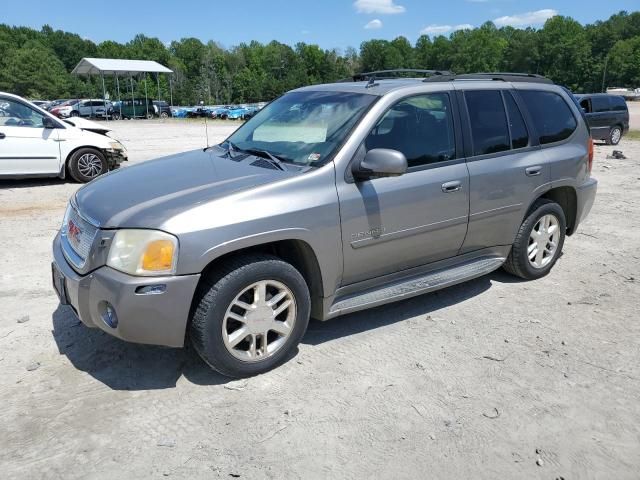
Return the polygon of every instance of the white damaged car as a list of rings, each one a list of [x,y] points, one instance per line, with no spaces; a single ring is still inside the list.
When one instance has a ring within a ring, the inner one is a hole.
[[[85,183],[119,166],[122,162],[127,160],[127,152],[122,143],[108,136],[109,128],[100,124],[80,118],[61,120],[17,95],[0,92],[0,178],[49,177],[64,178],[68,175],[78,182]]]

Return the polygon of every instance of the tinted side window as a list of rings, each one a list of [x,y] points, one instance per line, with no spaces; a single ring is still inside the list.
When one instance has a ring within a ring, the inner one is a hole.
[[[529,138],[525,122],[519,109],[511,93],[512,92],[505,91],[504,96],[507,108],[511,137],[511,147],[514,149],[526,147],[529,142]]]
[[[413,167],[448,160],[455,158],[455,148],[453,120],[451,106],[448,94],[444,93],[434,93],[411,97],[397,103],[386,112],[365,140],[366,149],[385,148],[401,151],[406,156],[409,167]]]
[[[606,112],[612,110],[609,102],[609,98],[605,96],[596,96],[591,99],[593,112]]]
[[[474,155],[480,155],[494,153],[509,150],[510,146],[509,132],[507,124],[507,120],[501,93],[497,91],[469,91],[465,92],[465,97],[470,118],[472,132],[473,148]]]
[[[553,92],[526,90],[520,90],[519,93],[524,101],[529,112],[530,113],[539,136],[539,140],[541,144],[547,144],[563,140],[567,138],[574,132],[577,127],[577,122],[570,108],[562,97],[558,94]]]
[[[612,110],[617,111],[621,111],[625,112],[628,110],[626,102],[623,97],[616,96],[612,96],[610,99]]]

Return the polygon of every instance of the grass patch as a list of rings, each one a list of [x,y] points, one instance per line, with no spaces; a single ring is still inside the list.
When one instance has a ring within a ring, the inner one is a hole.
[[[627,133],[624,138],[629,140],[640,141],[640,130],[632,130]]]

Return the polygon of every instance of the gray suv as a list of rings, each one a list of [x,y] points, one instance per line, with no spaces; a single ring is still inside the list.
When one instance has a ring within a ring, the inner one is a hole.
[[[273,101],[220,145],[146,162],[104,175],[80,189],[70,200],[61,230],[53,242],[53,284],[62,304],[70,305],[83,323],[127,341],[181,348],[188,337],[207,364],[227,376],[248,376],[267,371],[289,358],[305,333],[310,317],[322,320],[423,294],[481,276],[501,267],[520,278],[537,279],[547,274],[558,259],[566,236],[574,233],[593,205],[597,183],[591,175],[593,144],[582,113],[567,91],[540,76],[507,74],[447,75],[435,73],[423,79],[380,78],[387,74],[368,74],[366,80],[305,87],[290,92]]]

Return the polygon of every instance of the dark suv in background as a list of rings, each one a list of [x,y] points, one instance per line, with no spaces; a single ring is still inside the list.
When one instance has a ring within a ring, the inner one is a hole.
[[[592,137],[596,140],[604,140],[611,145],[617,145],[620,141],[623,135],[627,133],[629,129],[629,112],[624,98],[620,96],[616,96],[607,94],[586,94],[582,95],[575,95],[586,116],[591,131]]]
[[[161,118],[167,118],[172,117],[171,106],[165,101],[158,101],[154,100],[153,102],[155,115]]]

